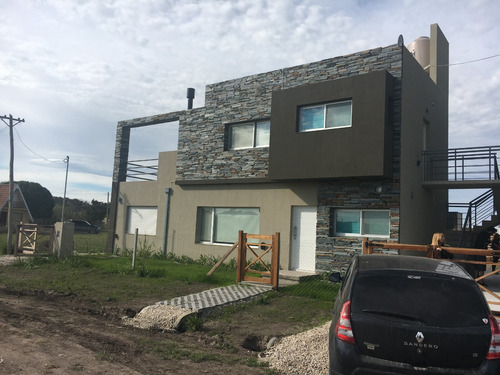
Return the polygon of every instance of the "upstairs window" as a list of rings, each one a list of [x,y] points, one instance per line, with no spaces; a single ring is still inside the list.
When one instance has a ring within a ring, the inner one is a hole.
[[[352,124],[352,100],[344,101],[320,105],[310,106],[300,108],[299,119],[299,131],[302,132],[336,128],[350,127]]]
[[[389,237],[390,233],[390,210],[364,210],[342,209],[332,209],[333,213],[333,226],[332,231],[334,236],[364,236],[385,237]]]
[[[241,149],[263,147],[269,147],[270,121],[261,121],[257,122],[252,122],[228,125],[228,149],[232,150]]]

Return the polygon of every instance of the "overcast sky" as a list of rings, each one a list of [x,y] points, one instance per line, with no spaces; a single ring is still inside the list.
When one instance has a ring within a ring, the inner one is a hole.
[[[69,156],[67,197],[105,202],[110,191],[117,121],[187,109],[186,88],[196,88],[194,107],[204,106],[204,85],[397,43],[401,33],[407,45],[419,36],[429,36],[431,23],[438,23],[450,43],[450,147],[500,145],[500,56],[491,57],[500,54],[500,3],[496,0],[379,0],[240,0],[236,1],[202,0],[0,0],[2,15],[0,31],[0,114],[26,119],[14,127],[14,179],[38,182],[56,196],[63,196],[66,168],[65,157]],[[175,150],[177,145],[177,129],[175,124],[132,131],[131,159],[156,158],[158,151]],[[0,121],[0,182],[9,180],[9,128]]]

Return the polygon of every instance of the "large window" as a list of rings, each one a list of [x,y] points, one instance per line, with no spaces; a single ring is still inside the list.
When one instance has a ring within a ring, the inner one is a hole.
[[[234,124],[228,125],[228,149],[232,150],[259,147],[265,147],[269,146],[270,121],[261,121],[259,122],[253,122],[238,124]]]
[[[350,127],[352,124],[352,100],[344,101],[320,105],[310,106],[300,108],[299,119],[299,131],[303,132],[308,131],[320,130],[334,128]]]
[[[333,220],[332,231],[334,236],[368,236],[389,237],[390,233],[390,214],[389,210],[361,210],[339,209],[332,209],[332,216]]]
[[[156,235],[157,211],[157,207],[131,206],[129,205],[127,215],[127,233],[134,234],[137,227],[139,234],[152,235]]]
[[[196,241],[204,243],[233,243],[237,241],[239,229],[247,233],[255,234],[259,234],[259,221],[260,215],[259,208],[228,208],[198,207],[197,218]]]

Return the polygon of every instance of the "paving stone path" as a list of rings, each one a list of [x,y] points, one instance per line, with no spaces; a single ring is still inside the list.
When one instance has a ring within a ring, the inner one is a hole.
[[[180,307],[178,308],[188,309],[194,312],[202,312],[214,308],[219,307],[236,302],[241,302],[268,292],[272,289],[266,285],[242,284],[237,284],[208,290],[202,292],[174,298],[169,300],[162,301],[157,303],[162,305]]]

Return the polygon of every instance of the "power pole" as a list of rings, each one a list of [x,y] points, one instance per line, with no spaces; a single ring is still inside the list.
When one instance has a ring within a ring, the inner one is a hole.
[[[26,120],[20,118],[14,119],[10,113],[9,116],[0,116],[0,119],[9,127],[10,145],[10,152],[9,175],[9,197],[8,208],[7,227],[8,231],[7,242],[7,254],[12,254],[12,230],[13,224],[12,220],[13,200],[13,189],[14,179],[13,175],[14,155],[13,128],[16,125]],[[8,123],[5,121],[8,120]]]

